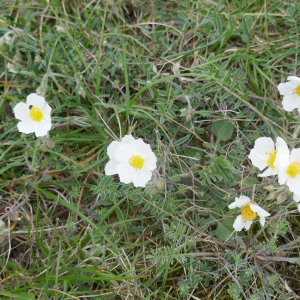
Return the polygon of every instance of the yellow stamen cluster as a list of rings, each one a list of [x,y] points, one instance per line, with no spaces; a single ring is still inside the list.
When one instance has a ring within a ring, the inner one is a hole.
[[[287,173],[290,177],[294,178],[300,174],[300,164],[297,160],[296,162],[294,162],[288,166],[286,174]]]
[[[142,169],[142,168],[144,164],[144,160],[141,156],[137,155],[133,155],[129,160],[130,165],[134,168],[137,169]]]
[[[274,162],[276,158],[277,150],[271,150],[270,152],[266,152],[266,153],[268,156],[267,162],[268,164],[271,168],[275,168],[274,163]]]
[[[299,97],[300,95],[300,85],[299,85],[292,91],[295,92]]]
[[[30,109],[29,115],[32,120],[36,122],[40,122],[42,120],[43,116],[43,114],[41,110],[37,107],[34,107]]]
[[[251,210],[250,205],[250,203],[247,203],[245,208],[243,208],[241,214],[244,221],[244,222],[248,221],[252,221],[256,219],[257,215],[257,213]]]

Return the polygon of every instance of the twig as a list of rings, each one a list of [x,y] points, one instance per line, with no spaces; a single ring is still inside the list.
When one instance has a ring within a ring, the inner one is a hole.
[[[174,140],[176,137],[178,133],[180,127],[179,125],[173,137],[171,138],[169,147],[168,148],[165,152],[163,157],[157,160],[158,161],[163,161],[169,154],[171,150],[171,148],[173,145]]]
[[[24,206],[25,204],[28,200],[31,194],[34,189],[33,187],[29,192],[27,196],[26,194],[26,199],[24,199],[21,203],[7,211],[7,212],[0,217],[0,221],[1,220],[10,215],[16,212],[16,210]],[[37,183],[38,184],[42,181],[47,174],[50,167],[49,165],[46,170],[40,179]]]
[[[278,178],[276,175],[275,177],[268,181],[263,183],[259,184],[252,185],[238,190],[232,191],[227,191],[229,192],[236,193],[240,193],[247,190],[252,189],[255,187],[253,186],[257,187],[261,187],[266,186],[273,182],[277,180]]]
[[[272,221],[273,219],[280,215],[283,211],[282,208],[280,211],[275,214],[275,215],[271,217],[265,225],[264,228],[266,228],[268,224],[269,225]],[[263,229],[260,229],[253,238],[252,241],[255,241],[260,234],[261,234],[262,230]],[[294,204],[294,201],[292,201],[292,202],[288,204],[285,208],[287,208],[293,204]]]
[[[280,280],[287,290],[288,292],[293,294],[294,299],[300,299],[300,296],[297,296],[293,290],[291,290],[291,289],[287,284],[287,282],[285,282],[277,271],[269,265],[267,264],[266,264],[263,266],[267,268],[276,275]]]
[[[228,267],[227,266],[226,264],[225,267],[227,271],[230,276],[236,283],[240,288],[242,293],[245,298],[245,299],[249,299],[248,298],[245,294],[243,290],[243,288],[240,284],[239,282],[233,275],[230,271]]]
[[[82,186],[78,201],[77,205],[77,209],[79,210],[82,197],[84,189],[84,186]],[[90,175],[91,175],[94,170],[94,168],[92,168],[92,169],[87,176],[84,181],[84,185],[86,183]]]
[[[108,76],[102,75],[101,75],[102,77],[111,83],[113,87],[117,88],[122,95],[125,99],[126,101],[126,96],[122,90],[118,85],[115,85],[114,81],[109,78]]]
[[[262,286],[265,294],[267,298],[268,299],[270,300],[270,298],[266,291],[265,286],[265,282],[262,275],[258,265],[257,262],[256,258],[256,254],[254,252],[253,259],[254,257],[254,262],[260,278],[261,280]],[[247,299],[247,297],[244,298]]]

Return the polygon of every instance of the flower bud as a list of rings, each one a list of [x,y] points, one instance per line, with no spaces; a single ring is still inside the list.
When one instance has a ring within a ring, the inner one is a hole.
[[[192,116],[189,114],[187,114],[186,117],[186,122],[190,122],[192,120]]]
[[[160,178],[160,180],[159,178],[156,182],[156,186],[159,190],[163,188],[164,186],[164,180]]]
[[[265,186],[264,189],[270,192],[274,191],[275,187],[272,185],[267,185],[269,186]]]
[[[17,211],[15,210],[11,210],[11,213],[8,215],[10,216],[8,216],[11,221],[20,221],[21,219],[20,220],[19,215]]]
[[[287,197],[286,193],[280,193],[282,194],[278,194],[277,199],[277,204],[281,204],[286,201]]]

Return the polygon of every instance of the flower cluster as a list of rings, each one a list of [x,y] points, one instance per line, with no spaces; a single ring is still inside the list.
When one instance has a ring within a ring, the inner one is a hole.
[[[127,135],[120,141],[114,141],[107,147],[107,152],[109,160],[105,167],[105,175],[112,175],[118,174],[121,182],[128,183],[132,182],[135,187],[145,187],[147,182],[151,179],[152,173],[156,168],[157,159],[150,146],[141,139],[134,139],[131,135]],[[290,191],[294,193],[294,200],[300,203],[300,149],[293,149],[290,151],[285,141],[281,138],[277,136],[276,145],[270,137],[261,137],[256,140],[254,147],[251,151],[249,157],[253,165],[264,172],[258,176],[262,177],[278,175],[278,181],[280,185],[286,184]],[[36,94],[32,93],[26,98],[26,103],[20,102],[15,106],[14,111],[16,118],[20,120],[17,126],[20,132],[28,134],[34,132],[37,137],[46,135],[51,128],[51,108],[47,103],[44,98]],[[229,205],[229,209],[241,208],[241,213],[234,222],[233,226],[238,232],[244,228],[248,230],[255,219],[259,216],[261,225],[264,226],[266,217],[270,216],[270,214],[246,196],[236,197],[234,202]],[[279,84],[278,89],[283,98],[282,106],[285,110],[290,111],[297,108],[300,113],[300,78],[293,76],[287,78],[288,82]]]
[[[253,165],[264,172],[258,176],[260,177],[278,175],[278,183],[282,185],[286,184],[290,191],[294,193],[294,199],[296,202],[300,202],[300,149],[293,149],[290,151],[285,141],[278,136],[275,144],[271,137],[261,137],[256,140],[254,147],[250,152],[249,157]],[[240,208],[242,214],[238,216],[233,225],[236,231],[241,231],[244,227],[247,231],[255,219],[259,216],[261,225],[264,226],[266,217],[271,215],[244,195],[236,198],[234,202],[229,205],[229,209]],[[293,76],[287,78],[288,82],[279,84],[278,87],[280,94],[284,96],[282,104],[284,109],[289,112],[296,108],[297,108],[300,113],[300,78]],[[297,206],[300,212],[300,204]]]
[[[294,200],[299,203],[300,199],[300,148],[296,149],[289,150],[288,146],[282,138],[277,137],[276,142],[276,148],[272,139],[268,137],[261,137],[256,140],[254,148],[251,151],[249,157],[252,162],[252,164],[262,170],[267,167],[267,170],[258,176],[263,176],[278,175],[278,183],[282,185],[286,184],[290,191],[294,193]]]

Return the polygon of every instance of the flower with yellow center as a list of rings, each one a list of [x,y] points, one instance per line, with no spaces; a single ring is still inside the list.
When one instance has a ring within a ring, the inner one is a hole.
[[[108,146],[107,151],[110,160],[105,167],[105,171],[106,175],[111,175],[118,174],[121,182],[127,183],[133,182],[135,187],[145,187],[146,183],[150,180],[152,176],[152,172],[156,167],[157,158],[151,149],[150,145],[144,143],[142,139],[135,139],[130,135],[125,135],[121,142],[114,141]]]
[[[233,226],[236,231],[241,231],[244,227],[247,231],[248,230],[253,222],[259,215],[260,219],[260,223],[263,227],[265,223],[265,217],[271,216],[270,215],[270,214],[258,205],[254,203],[246,196],[241,195],[243,196],[237,197],[235,198],[235,202],[232,203],[228,206],[230,209],[239,208],[241,209],[241,215],[238,216],[235,221],[233,225]]]
[[[286,184],[289,188],[290,191],[295,193],[296,195],[300,195],[300,148],[293,149],[290,153],[289,149],[283,148],[279,148],[277,154],[276,163],[278,167],[278,180],[279,184]]]
[[[288,148],[283,139],[279,137],[276,140],[276,151],[275,146],[273,140],[269,137],[261,137],[256,140],[254,147],[250,152],[249,158],[251,159],[253,165],[257,167],[261,170],[267,168],[263,173],[258,176],[262,177],[269,176],[278,174],[278,169],[276,163],[277,152],[278,152],[277,148],[284,147]]]
[[[45,136],[51,128],[52,124],[51,123],[51,108],[46,102],[44,98],[34,93],[27,96],[26,103],[20,101],[14,108],[15,117],[21,121],[17,125],[19,131],[27,134],[35,132],[36,137]]]
[[[281,83],[278,85],[278,89],[281,95],[283,95],[283,100],[282,104],[284,109],[289,112],[298,107],[298,111],[300,111],[300,78],[295,76],[290,76],[286,79],[289,81],[285,83]]]

